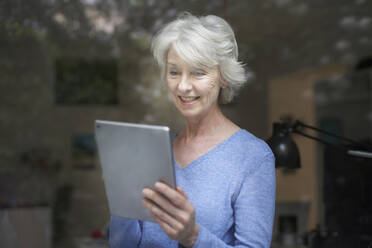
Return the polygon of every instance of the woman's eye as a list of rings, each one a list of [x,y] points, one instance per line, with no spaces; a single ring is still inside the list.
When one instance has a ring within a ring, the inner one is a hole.
[[[178,75],[178,72],[176,71],[169,71],[169,74],[172,76],[174,76]]]
[[[200,77],[200,76],[204,76],[207,74],[205,72],[201,71],[196,71],[195,73],[194,71],[194,75]]]

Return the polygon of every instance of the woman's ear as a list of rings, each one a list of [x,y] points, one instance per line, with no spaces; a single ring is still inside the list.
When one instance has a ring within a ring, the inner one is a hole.
[[[229,87],[228,86],[228,83],[224,78],[222,75],[220,68],[218,68],[219,72],[220,86],[222,89],[225,88]]]
[[[228,86],[228,82],[227,84],[226,80],[221,77],[220,82],[220,87],[223,88],[227,88]]]

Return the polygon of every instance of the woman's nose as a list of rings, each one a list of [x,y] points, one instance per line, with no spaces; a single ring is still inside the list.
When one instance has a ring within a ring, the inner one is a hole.
[[[178,87],[179,91],[183,92],[187,92],[187,91],[191,90],[192,86],[191,81],[190,83],[190,79],[187,75],[183,75],[179,82]]]

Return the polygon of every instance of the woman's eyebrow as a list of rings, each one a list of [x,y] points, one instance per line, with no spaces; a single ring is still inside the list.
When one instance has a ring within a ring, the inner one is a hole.
[[[197,71],[202,71],[206,72],[206,69],[204,68],[196,67],[192,67],[192,70]]]
[[[177,67],[177,65],[171,62],[167,62],[168,65]]]

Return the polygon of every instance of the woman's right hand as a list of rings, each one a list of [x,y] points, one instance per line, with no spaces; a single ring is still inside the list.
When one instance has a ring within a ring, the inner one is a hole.
[[[143,203],[144,206],[149,209],[150,213],[160,226],[171,239],[176,240],[185,247],[192,247],[196,240],[198,235],[199,227],[195,220],[195,208],[187,198],[186,193],[179,187],[174,189],[163,183],[159,182],[155,183],[155,190],[146,187],[142,192],[144,196]]]

